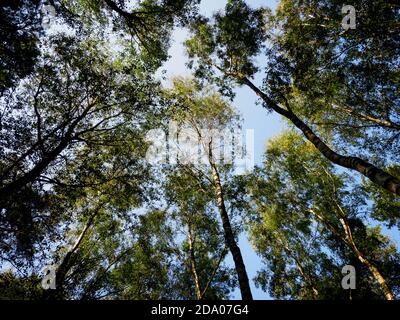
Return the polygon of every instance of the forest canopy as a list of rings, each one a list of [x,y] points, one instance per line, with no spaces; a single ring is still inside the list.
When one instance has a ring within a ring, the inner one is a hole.
[[[341,9],[349,3],[333,0],[279,0],[274,8],[254,5],[251,0],[226,0],[219,11],[205,15],[201,0],[1,0],[0,11],[0,299],[33,300],[141,300],[174,299],[178,300],[277,299],[302,300],[395,299],[400,298],[400,59],[400,5],[395,1],[350,1],[356,16]],[[238,171],[238,159],[251,159],[238,134],[245,128],[240,108],[257,108],[263,111],[262,123],[267,131],[275,114],[283,121],[282,130],[266,141],[262,158],[252,168]],[[188,74],[167,79],[164,73],[178,29],[185,32],[184,50]],[[356,287],[349,290],[342,285],[346,265],[356,271]],[[256,105],[238,106],[235,96],[240,89],[257,98]],[[250,275],[245,253],[251,249],[258,257],[256,274]],[[357,24],[344,28],[352,18]],[[243,245],[243,236],[251,245]]]

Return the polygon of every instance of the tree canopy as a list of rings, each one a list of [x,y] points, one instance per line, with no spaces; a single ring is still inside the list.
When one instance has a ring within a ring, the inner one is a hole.
[[[167,299],[188,300],[224,300],[234,298],[252,300],[255,295],[254,284],[267,298],[315,300],[322,299],[397,299],[400,295],[400,255],[397,243],[400,223],[400,32],[400,7],[396,1],[352,1],[356,16],[355,28],[343,29],[343,2],[334,0],[313,1],[279,0],[276,8],[255,7],[250,0],[226,0],[223,9],[209,15],[201,13],[201,0],[53,0],[47,1],[3,0],[0,9],[0,299],[43,300]],[[239,86],[255,95],[266,114],[262,120],[267,131],[272,113],[281,117],[286,127],[267,141],[262,161],[240,173],[238,162],[247,156],[241,133],[245,122],[239,110],[251,105],[237,105],[235,98]],[[187,31],[184,46],[190,76],[162,77],[177,30]],[[357,288],[343,288],[343,266],[356,270]],[[260,260],[255,277],[249,273],[246,250],[254,250]],[[48,289],[42,281],[53,275],[56,287]],[[246,236],[252,246],[242,246],[241,238]]]

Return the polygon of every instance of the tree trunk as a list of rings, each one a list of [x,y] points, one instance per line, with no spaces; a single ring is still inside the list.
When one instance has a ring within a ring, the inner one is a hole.
[[[316,216],[331,232],[351,249],[359,261],[366,266],[371,273],[373,277],[378,283],[384,295],[387,300],[394,300],[394,295],[388,286],[385,280],[375,265],[370,262],[365,256],[364,254],[360,252],[354,241],[351,230],[346,218],[342,215],[340,215],[339,219],[345,234],[344,236],[330,223],[321,215],[313,210],[307,210]]]
[[[209,277],[207,282],[202,292],[201,293],[201,299],[203,299],[205,295],[205,294],[214,278],[223,259],[226,254],[225,251],[225,247],[223,251],[222,251],[220,256],[213,270],[213,271]]]
[[[315,288],[313,279],[307,274],[302,265],[301,262],[293,251],[289,248],[288,244],[279,237],[278,238],[279,240],[283,246],[284,249],[290,257],[292,257],[295,262],[296,266],[304,280],[306,284],[312,291],[312,295],[314,300],[317,300],[318,298],[319,293],[317,289]]]
[[[46,300],[57,299],[57,297],[62,291],[63,285],[67,274],[74,264],[74,260],[75,254],[82,242],[86,234],[92,225],[95,217],[99,212],[101,206],[98,206],[95,211],[89,218],[78,238],[75,242],[73,246],[68,251],[64,257],[56,271],[56,290],[48,290],[44,291],[43,298]]]
[[[239,77],[238,80],[245,83],[250,88],[272,109],[292,122],[296,127],[302,131],[304,135],[327,159],[336,164],[343,167],[355,170],[362,174],[376,184],[395,194],[400,195],[400,180],[377,167],[358,157],[346,156],[337,153],[331,149],[313,132],[311,128],[304,123],[300,118],[289,109],[288,110],[284,109],[279,106],[248,79],[244,77]]]
[[[244,262],[241,253],[240,249],[237,245],[231,226],[229,217],[227,213],[224,201],[223,189],[221,184],[220,177],[212,156],[211,143],[209,149],[209,162],[212,170],[212,174],[216,198],[218,208],[221,218],[224,231],[225,240],[234,260],[235,268],[238,276],[239,286],[241,291],[241,295],[243,300],[251,300],[253,299],[247,274]]]
[[[193,276],[195,286],[195,290],[198,301],[202,299],[202,292],[200,286],[199,279],[197,271],[195,256],[194,247],[194,241],[190,224],[189,222],[188,227],[188,240],[189,244],[190,264],[191,272]]]
[[[368,260],[364,254],[360,252],[354,241],[350,227],[346,218],[341,216],[340,221],[345,232],[346,237],[346,241],[356,256],[358,260],[368,268],[372,275],[378,283],[385,296],[386,300],[395,300],[394,295],[390,289],[387,285],[385,280],[376,266]]]

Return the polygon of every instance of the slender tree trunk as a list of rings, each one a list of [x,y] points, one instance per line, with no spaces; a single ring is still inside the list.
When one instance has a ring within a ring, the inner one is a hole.
[[[227,213],[224,201],[223,189],[222,186],[217,168],[213,160],[211,142],[209,148],[209,161],[212,171],[212,175],[218,209],[220,214],[224,231],[224,234],[227,245],[233,257],[234,262],[236,271],[238,276],[239,286],[241,291],[241,295],[243,300],[251,300],[253,299],[249,282],[244,262],[241,253],[241,251],[236,242],[231,226],[229,217]]]
[[[394,295],[388,286],[384,278],[376,266],[367,259],[365,255],[361,252],[356,245],[352,235],[352,232],[346,218],[344,216],[340,215],[339,219],[345,234],[344,236],[330,223],[321,215],[313,210],[309,210],[309,212],[313,213],[330,231],[351,249],[359,261],[366,266],[371,273],[373,277],[378,283],[384,295],[387,300],[393,300],[395,299]]]
[[[366,265],[375,279],[379,284],[387,300],[395,300],[395,299],[394,295],[388,286],[384,278],[379,271],[377,267],[368,260],[365,256],[360,253],[358,254],[356,253],[357,257],[361,263],[362,262],[365,266]]]
[[[250,88],[271,108],[276,112],[291,121],[296,127],[302,131],[304,135],[327,159],[336,164],[343,167],[355,170],[362,174],[376,184],[395,194],[400,195],[400,181],[395,177],[391,175],[379,168],[358,157],[346,156],[337,153],[331,149],[313,132],[311,128],[304,123],[300,118],[289,109],[287,110],[280,107],[271,99],[251,82],[247,77],[238,77],[238,80],[244,83]]]
[[[201,298],[202,300],[204,296],[216,274],[219,267],[222,261],[226,254],[225,251],[225,247],[221,254],[213,270],[213,271],[209,277],[207,282],[202,292],[201,293]]]
[[[394,295],[388,286],[384,278],[376,266],[366,258],[366,257],[358,248],[354,241],[350,227],[346,218],[341,216],[340,221],[345,232],[346,238],[347,243],[354,253],[359,261],[367,267],[373,276],[380,286],[387,300],[395,300]]]
[[[193,276],[195,286],[195,290],[198,301],[202,299],[202,293],[198,276],[194,249],[194,241],[190,224],[189,222],[188,227],[188,240],[189,244],[190,264],[191,272]]]
[[[372,122],[379,125],[383,127],[400,130],[400,125],[389,120],[376,118],[367,114],[363,114],[355,111],[349,108],[343,107],[338,107],[337,109],[342,112],[344,112],[356,118]]]
[[[313,299],[317,300],[318,298],[319,293],[317,289],[315,288],[314,283],[314,282],[310,276],[305,271],[303,266],[300,261],[292,251],[287,244],[288,243],[284,243],[279,237],[279,239],[288,255],[294,259],[296,266],[308,287],[311,288],[312,292]]]
[[[208,160],[212,173],[212,179],[209,181],[213,184],[214,188],[217,205],[220,215],[224,232],[224,236],[226,244],[232,255],[239,283],[241,294],[243,300],[253,300],[251,290],[247,273],[241,252],[241,251],[236,242],[228,214],[225,206],[223,190],[218,170],[213,158],[212,145],[212,139],[207,143],[201,133],[200,127],[199,126],[194,118],[188,118],[191,124],[197,133],[199,141],[202,142],[204,150],[208,156]]]
[[[63,285],[67,274],[72,267],[74,263],[75,253],[79,248],[86,234],[92,225],[95,217],[100,211],[100,205],[90,217],[85,225],[78,238],[75,242],[73,246],[68,251],[64,257],[56,271],[56,279],[55,277],[56,285],[56,290],[46,290],[43,295],[44,299],[52,299],[57,298],[57,295],[62,292]]]
[[[317,300],[318,298],[319,293],[317,289],[315,287],[312,280],[311,279],[305,272],[300,262],[297,258],[293,257],[293,258],[295,261],[295,263],[299,271],[306,283],[309,288],[311,288],[312,292],[312,296],[314,300]]]

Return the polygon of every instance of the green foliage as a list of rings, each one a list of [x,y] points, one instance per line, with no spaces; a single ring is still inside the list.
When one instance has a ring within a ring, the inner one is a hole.
[[[399,119],[398,82],[398,9],[395,4],[382,1],[369,2],[359,1],[353,3],[356,8],[358,23],[356,30],[344,31],[341,25],[343,3],[339,1],[294,1],[280,1],[275,15],[262,9],[251,9],[242,1],[229,1],[224,11],[214,14],[213,19],[201,18],[192,24],[191,37],[186,44],[191,66],[199,79],[206,79],[218,85],[221,91],[232,96],[234,85],[248,85],[263,101],[263,106],[282,115],[304,132],[304,124],[309,125],[315,135],[336,146],[335,150],[345,150],[339,154],[349,154],[368,159],[382,168],[397,160]],[[261,56],[265,62],[263,85],[257,86],[249,80],[258,71],[262,71],[256,60]]]
[[[212,187],[207,180],[198,176],[194,176],[189,167],[185,166],[167,174],[166,181],[164,188],[166,195],[165,199],[171,208],[171,218],[175,227],[175,234],[182,236],[182,243],[176,247],[181,252],[177,258],[184,267],[175,269],[178,279],[182,279],[178,286],[182,291],[181,295],[189,299],[196,299],[193,276],[191,272],[191,248],[192,246],[201,291],[205,290],[203,299],[226,299],[236,282],[232,279],[233,270],[225,265],[223,261],[227,254],[225,243],[214,201],[214,195]]]
[[[113,184],[114,190],[120,192],[121,197],[117,203],[109,203],[127,209],[141,192],[136,184],[140,170],[145,178],[145,171],[139,157],[144,157],[143,133],[139,132],[137,124],[146,120],[142,111],[146,107],[149,112],[156,99],[149,96],[159,84],[149,79],[144,79],[141,71],[130,68],[128,73],[109,62],[106,52],[102,55],[97,52],[101,50],[101,45],[92,41],[77,43],[71,38],[62,38],[54,40],[54,53],[45,55],[27,84],[21,87],[19,96],[10,94],[4,111],[10,109],[14,111],[5,113],[2,119],[3,129],[0,137],[2,146],[0,166],[1,178],[1,204],[4,209],[1,214],[2,223],[9,228],[9,234],[17,234],[18,247],[29,249],[27,241],[32,243],[39,235],[37,227],[28,231],[37,210],[49,211],[47,199],[53,197],[53,187],[70,196],[83,192],[89,197],[96,192],[93,188],[96,183],[102,191],[106,184]],[[19,197],[24,197],[28,194],[32,194],[23,202],[14,201]],[[58,221],[50,216],[46,216],[44,221]],[[23,232],[18,227],[22,223],[26,228]],[[85,186],[92,186],[92,190],[88,192]],[[129,65],[136,65],[131,60]]]
[[[220,135],[241,127],[239,112],[228,101],[234,97],[235,85],[249,85],[264,101],[264,106],[283,115],[294,124],[303,121],[334,150],[371,159],[394,177],[400,176],[399,163],[399,7],[392,1],[355,1],[357,29],[344,31],[341,26],[343,2],[333,0],[315,1],[281,0],[274,14],[269,8],[253,8],[244,0],[228,0],[224,9],[209,17],[198,15],[199,0],[147,0],[141,1],[109,0],[74,0],[48,1],[56,10],[56,17],[44,17],[41,1],[3,0],[0,6],[0,235],[0,299],[47,300],[79,299],[84,300],[117,299],[229,299],[236,287],[243,288],[244,267],[238,271],[238,238],[245,231],[263,263],[254,282],[276,299],[387,299],[381,278],[396,298],[400,295],[398,248],[378,221],[388,227],[399,226],[400,203],[398,197],[338,169],[311,144],[291,129],[269,140],[262,165],[243,177],[236,175],[234,164],[225,162],[218,148],[225,143]],[[206,162],[189,163],[185,160],[159,167],[150,165],[146,158],[148,130],[167,126],[172,122],[178,125],[177,138],[191,130]],[[185,43],[194,78],[175,77],[171,88],[164,88],[157,76],[158,70],[167,59],[173,30],[176,26],[189,28],[190,36]],[[341,268],[348,264],[355,266],[357,274],[357,289],[350,292],[341,288]],[[43,266],[56,265],[57,290],[42,290]],[[53,19],[61,26],[43,30],[42,18]],[[264,74],[263,84],[258,89],[250,80]],[[229,251],[234,258],[235,269],[227,263]]]
[[[15,276],[12,271],[8,270],[0,274],[0,300],[33,300],[37,299],[40,295],[42,290],[40,286],[40,279],[36,276],[24,278]]]
[[[71,1],[67,1],[61,1],[60,10],[66,13],[70,13],[76,19],[82,22],[92,30],[98,33],[102,33],[103,28],[110,28],[122,38],[127,51],[131,50],[140,55],[143,60],[159,68],[161,63],[167,59],[171,33],[175,26],[185,26],[197,13],[198,0],[148,0],[139,2],[107,0],[100,1],[88,0],[77,0]]]
[[[227,76],[232,75],[240,77],[252,77],[259,69],[255,62],[256,56],[261,52],[264,47],[264,41],[268,38],[266,32],[268,18],[271,13],[269,9],[265,8],[253,9],[243,1],[239,0],[233,0],[227,2],[224,13],[219,12],[214,15],[212,19],[200,17],[190,25],[191,34],[191,38],[186,41],[187,52],[190,60],[189,66],[195,69],[195,76],[201,79],[206,79],[217,84],[225,95],[233,96],[232,84],[228,81]],[[217,77],[214,72],[213,67],[222,72],[222,78]]]
[[[253,244],[267,265],[259,274],[257,280],[264,290],[268,289],[271,295],[278,298],[305,299],[346,299],[346,292],[337,289],[341,267],[347,264],[356,265],[358,284],[352,298],[382,298],[382,293],[366,267],[362,265],[349,245],[341,225],[341,219],[347,220],[352,232],[353,239],[359,251],[365,254],[366,258],[373,262],[387,278],[387,282],[398,292],[398,282],[395,270],[398,266],[400,258],[395,247],[388,238],[382,235],[379,227],[373,228],[367,226],[363,220],[366,204],[363,199],[351,192],[352,180],[346,175],[337,173],[329,162],[320,156],[316,149],[309,143],[305,143],[297,133],[287,132],[269,142],[265,156],[264,166],[248,177],[248,187],[251,198],[250,206],[253,212],[248,219],[248,226]]]
[[[398,5],[385,1],[354,1],[350,4],[356,8],[356,29],[344,31],[340,23],[344,16],[341,12],[343,1],[281,1],[274,19],[276,27],[281,31],[273,42],[275,52],[269,64],[269,72],[265,80],[265,89],[273,94],[281,97],[283,92],[288,92],[287,98],[294,99],[293,107],[297,113],[307,118],[310,123],[315,123],[318,130],[329,135],[331,141],[355,148],[361,156],[370,156],[383,162],[398,162],[399,103],[398,99],[399,85],[399,43],[400,39],[398,29],[399,14]]]
[[[384,192],[379,188],[370,183],[364,183],[363,188],[365,190],[367,199],[371,199],[373,203],[372,211],[371,213],[372,217],[387,224],[388,227],[397,226],[397,228],[400,228],[400,198],[390,194]],[[400,168],[397,166],[392,166],[387,169],[394,175],[400,176]]]

